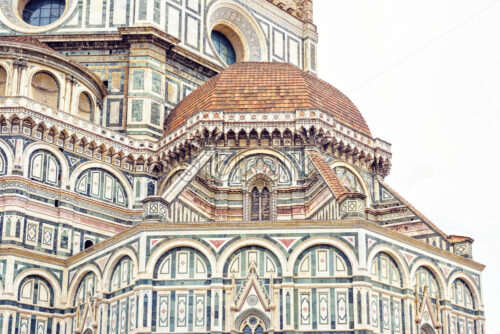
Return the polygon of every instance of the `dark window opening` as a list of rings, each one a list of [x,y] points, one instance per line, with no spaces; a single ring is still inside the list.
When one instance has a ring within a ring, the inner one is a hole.
[[[251,198],[250,209],[251,207],[250,217],[252,221],[267,221],[271,220],[270,207],[270,192],[266,186],[260,191],[256,186],[251,193]]]
[[[31,25],[36,26],[45,26],[50,24],[54,22],[61,17],[65,9],[65,0],[30,0],[26,5],[22,13],[22,17],[25,22]]]
[[[155,186],[153,182],[149,182],[148,184],[147,191],[147,196],[154,196],[155,194]]]
[[[93,246],[94,246],[94,242],[91,240],[86,240],[84,244],[84,249],[87,249]]]
[[[235,50],[233,46],[227,37],[223,34],[219,32],[214,30],[211,34],[211,38],[215,48],[217,52],[222,59],[227,65],[231,65],[236,63],[236,54]]]

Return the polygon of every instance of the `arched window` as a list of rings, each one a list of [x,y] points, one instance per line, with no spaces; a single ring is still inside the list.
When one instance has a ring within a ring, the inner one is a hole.
[[[32,94],[32,98],[37,101],[41,103],[49,106],[53,108],[57,109],[59,104],[59,93],[60,89],[57,80],[50,74],[46,72],[39,72],[33,76],[31,84]]]
[[[136,269],[130,257],[124,256],[118,263],[115,267],[109,283],[110,287],[110,291],[116,291],[120,289],[130,285],[135,280],[136,274]]]
[[[203,254],[193,248],[181,247],[170,250],[161,256],[155,266],[153,278],[161,280],[176,279],[200,279],[209,278],[211,270],[209,262]]]
[[[6,70],[2,67],[0,67],[0,96],[5,96],[6,94],[6,90],[7,74]]]
[[[155,194],[155,186],[153,182],[149,182],[147,188],[147,196],[154,196]]]
[[[36,26],[43,26],[48,25],[54,22],[61,17],[64,11],[65,7],[65,0],[29,0],[25,6],[22,12],[22,17],[25,22],[31,25]]]
[[[374,259],[371,266],[371,271],[372,279],[375,281],[387,284],[398,287],[402,287],[402,279],[401,274],[396,262],[388,255],[384,253],[379,253]]]
[[[79,97],[78,112],[78,117],[82,118],[88,121],[92,121],[93,119],[93,106],[92,101],[88,93],[82,92]]]
[[[87,249],[93,246],[94,246],[94,241],[93,241],[89,239],[85,241],[84,244],[84,249]]]
[[[440,297],[440,292],[438,283],[434,274],[430,270],[425,267],[421,267],[416,271],[416,275],[415,279],[418,286],[418,293],[423,294],[426,286],[428,287],[429,295],[430,297],[435,299]]]
[[[270,278],[271,276],[275,278],[282,276],[282,268],[279,260],[274,253],[265,248],[256,246],[248,246],[238,250],[230,256],[224,266],[224,277],[233,277],[237,279],[246,279],[249,269],[252,264],[255,266],[258,276],[262,278]]]
[[[141,194],[141,184],[140,180],[137,180],[136,183],[136,190],[135,188],[136,193],[135,195],[137,199],[138,198],[139,198]]]
[[[420,329],[420,333],[423,334],[434,334],[436,333],[433,328],[428,324],[423,325]]]
[[[213,30],[211,34],[211,38],[214,46],[218,54],[227,65],[231,65],[236,63],[236,53],[234,48],[232,44],[228,38],[223,34],[219,31]]]
[[[346,189],[350,192],[356,192],[364,194],[364,191],[360,181],[355,174],[348,169],[343,167],[338,166],[340,167],[335,167],[334,170],[335,171],[337,176]]]
[[[476,307],[472,291],[467,283],[461,279],[456,279],[453,283],[451,289],[451,298],[452,310],[450,315],[448,316],[450,329],[451,329],[450,333],[479,333],[479,328],[476,328],[474,319],[472,319],[472,315]]]
[[[38,276],[32,275],[23,279],[23,280],[19,286],[18,296],[20,302],[34,305],[43,306],[53,306],[53,293],[52,288],[46,280]]]
[[[2,149],[0,149],[0,175],[5,175],[7,171],[7,161],[6,156]]]
[[[380,294],[379,291],[368,294],[369,319],[372,327],[379,329],[380,324],[386,330],[396,332],[400,332],[404,325],[405,320],[402,313],[403,301],[397,296],[389,296],[395,293],[403,293],[402,289],[403,285],[401,272],[397,264],[392,257],[385,253],[378,253],[372,262],[370,270],[373,286],[386,291],[385,293]],[[359,295],[359,301],[358,305],[360,305],[361,299]]]
[[[45,183],[56,186],[60,186],[60,174],[61,168],[59,160],[51,153],[47,151],[43,150],[37,150],[32,154],[30,158],[29,171],[29,175],[30,179]]]
[[[93,168],[83,172],[77,179],[75,188],[77,193],[83,194],[83,195],[101,200],[112,203],[115,203],[123,206],[127,206],[127,195],[121,182],[112,174],[102,169]]]
[[[88,294],[92,297],[96,296],[96,295],[100,290],[100,285],[99,281],[97,277],[93,272],[89,272],[84,276],[80,282],[76,293],[73,301],[75,306],[81,304],[86,299]]]
[[[260,317],[255,316],[251,316],[245,320],[241,325],[243,334],[264,334],[264,330],[266,327],[264,321],[261,320]]]
[[[252,221],[266,221],[270,220],[271,215],[270,214],[270,203],[271,201],[270,196],[270,192],[268,188],[264,186],[261,191],[256,185],[251,192],[251,199],[250,203],[251,209],[250,216]]]
[[[295,275],[303,277],[319,277],[323,276],[346,277],[352,275],[352,270],[349,261],[345,255],[334,247],[327,245],[318,245],[307,249],[299,256],[294,266],[294,271]]]
[[[452,304],[463,307],[469,309],[474,309],[474,301],[472,293],[468,285],[461,279],[458,279],[454,281],[452,288]]]

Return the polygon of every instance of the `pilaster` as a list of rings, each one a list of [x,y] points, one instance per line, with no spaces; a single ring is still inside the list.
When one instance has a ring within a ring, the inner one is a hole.
[[[25,77],[24,73],[27,67],[27,63],[26,60],[22,59],[18,59],[13,61],[13,78],[11,87],[12,91],[11,90],[12,96],[17,96],[22,95],[22,86],[24,75]]]
[[[153,27],[140,27],[120,28],[119,31],[125,40],[129,42],[130,46],[127,86],[126,90],[128,99],[126,121],[127,119],[126,133],[138,139],[158,140],[162,137],[165,112],[165,80],[167,51],[180,41]]]

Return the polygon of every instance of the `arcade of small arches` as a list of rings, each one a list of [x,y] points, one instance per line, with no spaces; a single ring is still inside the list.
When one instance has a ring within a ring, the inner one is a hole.
[[[368,257],[370,289],[361,289],[352,278],[365,275],[358,271],[359,265],[353,252],[340,242],[331,240],[310,242],[303,246],[293,249],[287,258],[276,246],[272,247],[258,241],[245,240],[229,246],[218,256],[206,250],[206,246],[196,241],[171,240],[159,244],[150,256],[143,272],[138,272],[139,261],[132,249],[126,248],[112,253],[103,271],[91,261],[71,270],[71,280],[66,294],[54,276],[43,270],[31,269],[27,275],[22,272],[18,275],[16,297],[20,307],[24,305],[38,306],[42,310],[52,308],[68,308],[75,317],[69,320],[65,317],[53,316],[52,328],[69,328],[86,330],[85,326],[80,327],[80,319],[85,319],[86,306],[90,300],[98,301],[100,312],[96,319],[97,328],[105,326],[118,332],[125,327],[129,329],[155,327],[158,332],[173,328],[182,330],[184,321],[192,321],[194,328],[206,330],[211,314],[207,306],[220,307],[220,312],[228,312],[224,305],[232,303],[237,298],[238,290],[245,288],[253,268],[262,285],[262,292],[256,286],[241,304],[246,306],[239,309],[232,309],[233,315],[225,314],[226,319],[235,319],[236,330],[245,333],[265,333],[277,324],[269,320],[280,316],[285,326],[295,324],[296,329],[310,329],[311,305],[313,299],[328,299],[324,305],[336,305],[331,289],[337,297],[349,294],[355,295],[351,306],[344,304],[347,310],[345,316],[347,329],[350,320],[358,323],[366,316],[359,313],[366,297],[368,323],[377,328],[384,325],[378,321],[384,321],[382,302],[389,298],[394,305],[389,312],[393,320],[390,330],[401,333],[408,318],[402,315],[409,310],[414,318],[416,309],[405,301],[409,299],[405,292],[416,288],[415,297],[420,297],[428,290],[432,306],[441,300],[450,300],[449,316],[465,318],[468,324],[474,324],[474,312],[481,303],[478,287],[466,273],[456,272],[446,279],[432,261],[416,260],[409,269],[397,250],[384,245],[383,250],[374,249]],[[283,296],[276,300],[276,289],[285,277],[292,277],[295,288],[282,290]],[[233,286],[223,297],[219,285],[212,285],[218,277],[223,278],[224,286]],[[0,315],[0,330],[6,321],[11,331],[13,322],[7,312]],[[270,303],[283,304],[281,309],[266,308],[261,298],[269,298]],[[184,296],[192,296],[196,302],[195,311],[189,310]],[[172,290],[173,281],[190,281],[189,288],[177,287]],[[421,329],[423,333],[436,333],[431,324],[423,323]],[[195,312],[192,319],[188,319],[181,313],[173,313],[173,309]],[[153,288],[141,287],[139,277],[150,281]],[[337,309],[337,328],[342,328],[342,314]],[[122,312],[126,312],[129,322],[124,324],[119,320]],[[322,280],[324,289],[315,290],[314,283]],[[299,297],[299,302],[289,302],[294,294]],[[304,279],[311,280],[311,285],[302,283]],[[125,311],[120,308],[123,303],[129,307]],[[441,313],[433,306],[432,312]],[[56,296],[68,296],[61,299]],[[169,316],[163,316],[166,311]]]
[[[292,148],[310,146],[318,148],[322,152],[327,154],[337,159],[341,159],[372,173],[387,176],[391,168],[390,161],[384,157],[363,151],[349,143],[332,138],[332,134],[312,126],[307,128],[303,127],[299,129],[279,128],[253,128],[249,127],[241,128],[227,124],[227,133],[219,129],[205,129],[189,136],[189,140],[175,145],[159,154],[160,163],[158,167],[160,172],[174,168],[199,153],[199,148],[208,146],[217,148],[236,149],[267,148]]]
[[[226,134],[222,133],[217,129],[198,131],[194,137],[184,143],[171,147],[165,146],[160,150],[146,155],[123,150],[123,146],[113,142],[106,142],[104,138],[99,139],[89,133],[88,135],[73,131],[62,124],[47,124],[45,121],[23,116],[17,113],[9,113],[0,116],[0,127],[2,134],[19,134],[43,141],[85,157],[97,160],[105,164],[131,171],[146,173],[158,176],[166,174],[187,163],[195,157],[206,147],[243,150],[267,148],[272,150],[294,148],[302,148],[307,145],[315,146],[323,152],[337,159],[341,159],[371,173],[386,175],[391,167],[390,162],[383,156],[376,156],[341,141],[331,140],[331,134],[314,128],[292,131],[288,128],[271,130],[265,129],[237,129],[238,133],[230,129]],[[117,138],[112,133],[111,138]]]
[[[70,170],[68,157],[52,147],[44,143],[33,143],[25,148],[22,159],[23,173],[26,178],[58,188],[69,189],[82,196],[128,208],[146,196],[152,196],[156,194],[163,194],[177,178],[181,177],[185,169],[180,168],[161,180],[158,193],[156,189],[156,181],[152,179],[144,184],[141,180],[130,181],[125,178],[121,171],[96,162],[85,162]],[[271,149],[254,148],[235,154],[229,161],[223,163],[224,168],[217,171],[217,177],[223,181],[223,185],[241,193],[241,205],[244,213],[240,219],[249,221],[262,220],[276,220],[278,215],[277,204],[277,190],[284,192],[300,191],[310,183],[303,184],[302,179],[306,180],[310,176],[300,175],[298,162],[292,159],[289,153]],[[347,164],[333,168],[342,184],[350,191],[367,195],[367,187],[364,181],[355,170]],[[13,169],[14,154],[7,143],[0,141],[0,175],[9,175],[8,171]],[[23,121],[25,127],[28,121]]]

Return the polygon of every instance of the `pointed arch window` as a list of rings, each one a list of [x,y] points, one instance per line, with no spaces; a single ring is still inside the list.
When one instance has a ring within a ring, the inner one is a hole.
[[[243,334],[264,334],[266,326],[265,325],[264,321],[262,321],[259,317],[255,316],[251,316],[245,320],[241,325]]]
[[[251,192],[251,202],[250,206],[251,210],[250,215],[252,221],[267,221],[271,220],[270,207],[271,200],[270,198],[271,194],[267,186],[264,186],[261,191],[256,185]]]

